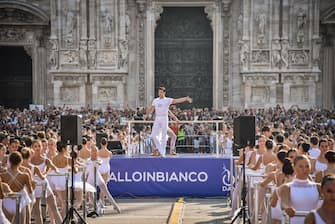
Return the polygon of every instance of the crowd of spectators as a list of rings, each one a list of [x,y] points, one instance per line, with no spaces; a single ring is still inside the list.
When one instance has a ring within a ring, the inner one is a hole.
[[[9,109],[0,107],[0,130],[2,133],[0,137],[6,135],[15,138],[21,138],[27,136],[35,136],[39,131],[60,133],[60,119],[62,115],[77,114],[82,116],[83,126],[87,133],[94,135],[97,131],[120,134],[121,138],[126,138],[127,120],[137,119],[142,119],[142,116],[145,112],[145,108],[141,108],[133,109],[129,108],[119,109],[113,109],[109,107],[102,109],[92,109],[88,108],[74,109],[63,107],[48,107],[43,110],[29,110]],[[184,110],[173,106],[171,110],[181,121],[186,120],[192,121],[195,120],[222,120],[226,128],[232,128],[234,118],[243,115],[252,115],[256,117],[256,133],[260,133],[260,129],[265,126],[270,126],[272,130],[282,132],[287,138],[291,138],[299,136],[307,137],[316,132],[320,136],[328,136],[334,139],[335,129],[335,111],[318,109],[301,109],[294,107],[288,109],[278,106],[274,108],[261,109],[241,109],[239,110],[229,109],[222,111],[205,109],[196,109],[196,108]],[[201,133],[210,133],[205,129],[209,127],[204,125],[200,125]],[[179,128],[185,128],[185,125],[179,125]]]

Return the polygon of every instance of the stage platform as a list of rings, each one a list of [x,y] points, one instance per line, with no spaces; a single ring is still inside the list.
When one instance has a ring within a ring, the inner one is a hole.
[[[130,156],[120,155],[116,155],[110,160],[111,170],[111,178],[108,184],[108,188],[113,195],[119,197],[141,197],[145,196],[170,197],[204,197],[227,196],[230,194],[230,158],[219,157],[209,154],[178,154],[175,156],[168,155],[164,158],[147,155]]]

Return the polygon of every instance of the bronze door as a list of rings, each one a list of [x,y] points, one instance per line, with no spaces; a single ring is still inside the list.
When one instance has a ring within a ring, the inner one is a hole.
[[[0,59],[1,63],[0,70],[0,105],[11,108],[28,108],[32,101],[32,61],[29,55],[25,51],[23,47],[16,47],[0,46]]]
[[[207,107],[211,108],[213,100],[213,48],[212,31],[210,26],[210,22],[207,18],[203,7],[164,7],[164,10],[158,23],[155,34],[155,93],[157,96],[157,90],[160,85],[165,86],[167,90],[167,96],[175,98],[182,97],[187,95],[193,98],[193,105],[183,104],[179,107],[186,108],[196,107],[199,108]]]

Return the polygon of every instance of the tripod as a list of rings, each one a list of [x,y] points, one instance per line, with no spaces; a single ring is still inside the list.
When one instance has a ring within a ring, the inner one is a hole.
[[[247,189],[246,189],[245,164],[245,149],[243,146],[242,150],[243,154],[242,174],[242,189],[241,194],[242,206],[233,218],[231,223],[233,224],[234,223],[239,219],[237,218],[242,218],[244,224],[246,223],[251,224],[251,223],[248,212],[246,202]]]
[[[74,213],[78,217],[81,224],[86,224],[85,220],[84,220],[74,206],[74,199],[75,201],[74,194],[74,159],[75,155],[73,147],[73,145],[71,145],[71,198],[70,200],[71,206],[67,212],[66,215],[65,219],[63,220],[62,224],[65,224],[74,223],[73,217],[74,219]],[[67,145],[70,145],[69,142],[70,141],[67,141]]]

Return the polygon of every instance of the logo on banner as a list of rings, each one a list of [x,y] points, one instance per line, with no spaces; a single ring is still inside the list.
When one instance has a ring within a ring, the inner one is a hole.
[[[232,184],[235,182],[234,176],[232,176],[232,183],[230,183],[230,179],[231,171],[227,168],[226,167],[224,163],[223,165],[223,170],[221,174],[222,174],[222,189],[223,193],[225,191],[230,191],[231,189]]]

